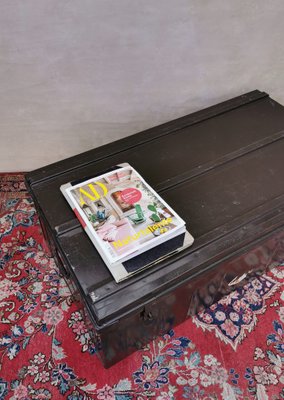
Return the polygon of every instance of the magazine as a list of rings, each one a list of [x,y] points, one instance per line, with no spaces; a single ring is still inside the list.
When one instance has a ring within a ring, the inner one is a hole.
[[[152,265],[173,252],[192,244],[193,239],[186,230],[185,223],[169,205],[150,187],[136,170],[128,164],[122,164],[95,177],[67,183],[60,188],[79,220],[117,282],[148,266]]]

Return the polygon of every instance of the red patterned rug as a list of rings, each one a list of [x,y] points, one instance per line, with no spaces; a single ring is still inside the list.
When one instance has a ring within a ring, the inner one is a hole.
[[[59,275],[54,261],[48,254],[38,222],[38,218],[31,200],[26,191],[21,174],[2,174],[0,178],[0,315],[1,322],[0,341],[0,399],[57,399],[80,400],[88,399],[111,400],[154,399],[160,400],[185,399],[259,399],[284,399],[284,343],[283,339],[284,313],[284,267],[280,265],[271,266],[270,271],[220,301],[151,343],[147,347],[107,370],[102,367],[81,316],[79,303],[73,302],[65,282]]]

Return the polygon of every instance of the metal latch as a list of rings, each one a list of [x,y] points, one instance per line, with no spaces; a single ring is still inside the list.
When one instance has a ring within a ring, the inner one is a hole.
[[[140,313],[140,318],[144,321],[152,321],[153,319],[153,313],[150,311],[145,309],[147,308],[145,306],[144,308]]]
[[[155,315],[154,308],[155,310],[156,301],[152,301],[151,304],[148,305],[146,304],[143,309],[140,313],[140,318],[144,321],[152,321],[155,319]]]
[[[253,272],[253,270],[251,270],[246,273],[244,273],[240,276],[239,277],[235,277],[229,284],[228,282],[228,286],[233,286],[239,283],[244,280],[247,276]]]

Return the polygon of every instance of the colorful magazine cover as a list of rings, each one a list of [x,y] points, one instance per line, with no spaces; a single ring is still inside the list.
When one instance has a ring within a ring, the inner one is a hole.
[[[144,180],[131,166],[115,169],[115,170],[77,184],[65,184],[61,189],[94,243],[104,255],[110,264],[126,261],[132,257],[176,236],[185,228],[185,223],[174,211]]]

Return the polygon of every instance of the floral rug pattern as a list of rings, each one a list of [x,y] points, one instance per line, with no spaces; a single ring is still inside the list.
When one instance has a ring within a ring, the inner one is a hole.
[[[204,330],[214,331],[217,338],[232,346],[235,351],[238,346],[246,336],[246,332],[251,332],[258,321],[257,315],[264,314],[266,307],[266,302],[280,286],[279,282],[265,275],[262,275],[254,279],[244,287],[228,295],[215,304],[193,317],[193,322]]]
[[[0,175],[0,399],[21,400],[35,399],[102,400],[113,400],[154,399],[161,400],[184,399],[222,399],[226,400],[245,399],[284,399],[284,268],[281,263],[272,266],[266,275],[259,276],[245,286],[225,297],[220,301],[149,344],[144,348],[107,370],[103,368],[96,354],[96,350],[82,317],[80,303],[71,296],[67,284],[60,276],[54,261],[50,256],[42,235],[33,203],[24,189],[23,176],[19,174]]]

